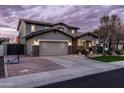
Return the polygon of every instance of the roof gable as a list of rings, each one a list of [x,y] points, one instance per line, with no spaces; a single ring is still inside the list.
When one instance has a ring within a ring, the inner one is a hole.
[[[56,31],[65,35],[72,38],[74,37],[69,34],[57,29],[48,29],[46,30],[42,30],[28,34],[25,38],[28,39],[38,35],[43,34],[50,32]]]
[[[83,34],[76,37],[76,38],[80,38],[85,36],[88,35],[89,36],[90,35],[96,38],[99,38],[93,34],[89,32],[87,33],[83,33]]]
[[[18,23],[17,32],[19,29],[20,25],[22,21],[26,23],[32,24],[43,25],[48,26],[52,26],[54,24],[51,23],[39,21],[31,20],[24,19],[20,19]]]
[[[53,26],[56,25],[63,25],[69,28],[75,29],[79,29],[79,28],[72,26],[70,26],[62,22],[57,23],[53,24]]]

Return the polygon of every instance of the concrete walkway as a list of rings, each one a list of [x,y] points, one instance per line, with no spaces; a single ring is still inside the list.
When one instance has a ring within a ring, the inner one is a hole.
[[[89,75],[99,73],[113,70],[121,68],[124,68],[124,61],[109,63],[105,63],[92,60],[88,59],[82,56],[70,55],[68,56],[60,56],[46,57],[42,57],[52,61],[65,67],[65,69],[58,70],[54,71],[43,72],[41,73],[31,74],[20,76],[13,77],[2,79],[0,79],[0,87],[36,87],[45,85],[58,82],[75,78]]]

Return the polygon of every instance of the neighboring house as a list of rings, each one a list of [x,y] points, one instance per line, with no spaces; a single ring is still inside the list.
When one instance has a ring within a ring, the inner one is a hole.
[[[120,32],[119,34],[118,32],[116,36],[118,37],[113,36],[112,38],[111,45],[112,52],[113,51],[114,51],[118,49],[119,50],[124,50],[124,32]],[[102,46],[103,46],[104,43],[105,45],[104,44],[106,51],[108,51],[109,45],[109,40],[108,42],[106,38],[106,41],[103,42],[102,40],[104,39],[99,38],[99,45]]]
[[[10,42],[10,38],[7,38],[3,37],[5,38],[1,37],[0,39],[0,43],[3,44],[8,44]]]
[[[120,50],[124,50],[124,33],[118,33],[118,40],[119,38],[118,46],[119,51]]]
[[[97,38],[96,36],[90,33],[82,33],[78,32],[78,30],[79,28],[62,23],[63,22],[57,23],[48,23],[40,21],[36,21],[32,20],[21,19],[18,24],[18,28],[17,29],[20,33],[20,43],[26,45],[25,53],[31,55],[38,55],[42,56],[51,55],[65,55],[75,53],[75,51],[78,46],[82,46],[86,48],[89,48],[91,46],[95,46],[96,44],[95,42]],[[70,47],[72,48],[69,48]]]
[[[76,38],[78,42],[78,44],[76,45],[81,46],[85,48],[88,48],[92,46],[96,46],[97,37],[91,33],[85,33],[83,34],[82,34],[76,37]]]
[[[116,38],[112,41],[112,48],[113,50],[116,50],[118,46],[118,50],[124,50],[124,33],[123,32],[119,33],[117,35],[118,36],[118,41],[116,40]],[[118,43],[117,43],[118,42]],[[108,47],[108,46],[107,46]]]

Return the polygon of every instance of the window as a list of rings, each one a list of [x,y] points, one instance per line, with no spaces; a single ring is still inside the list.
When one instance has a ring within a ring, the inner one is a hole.
[[[79,39],[78,42],[78,46],[84,46],[86,41],[86,40]]]
[[[64,31],[64,28],[62,27],[57,27],[59,30]]]
[[[62,31],[65,29],[61,28],[59,29]]]
[[[72,30],[72,34],[76,33],[75,32],[75,30]]]
[[[78,46],[82,46],[82,40],[79,39],[78,42]]]
[[[46,29],[50,28],[46,26],[45,29]]]
[[[35,29],[35,25],[31,25],[31,31],[33,32],[37,31]]]

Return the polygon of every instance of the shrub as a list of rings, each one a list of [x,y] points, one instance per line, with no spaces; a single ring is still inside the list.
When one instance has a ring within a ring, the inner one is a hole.
[[[102,53],[103,51],[103,47],[98,46],[97,49],[97,53]]]
[[[121,50],[117,50],[114,52],[118,55],[121,55],[122,53],[122,51]]]
[[[80,48],[76,50],[76,53],[79,54],[80,53],[85,55],[85,56],[89,55],[89,51],[83,48]]]
[[[87,57],[89,57],[90,52],[86,50],[84,50],[84,55]]]

